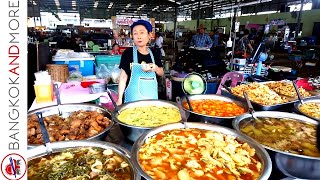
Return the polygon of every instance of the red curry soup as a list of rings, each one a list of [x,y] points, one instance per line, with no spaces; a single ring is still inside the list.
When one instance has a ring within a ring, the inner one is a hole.
[[[227,117],[231,117],[240,115],[246,112],[246,110],[242,107],[233,102],[229,102],[220,100],[206,99],[202,99],[204,100],[190,100],[190,102],[194,112],[201,114],[212,116]],[[189,109],[188,103],[186,102],[184,103],[183,104],[184,108]]]
[[[221,133],[207,130],[193,129],[177,129],[173,130],[168,130],[160,133],[148,138],[145,143],[141,147],[138,153],[138,160],[143,170],[154,179],[173,180],[183,180],[196,179],[207,180],[211,179],[222,180],[249,180],[258,179],[261,173],[262,164],[256,153],[255,149],[250,147],[247,143],[243,143],[237,140],[236,137],[229,135],[225,135]]]

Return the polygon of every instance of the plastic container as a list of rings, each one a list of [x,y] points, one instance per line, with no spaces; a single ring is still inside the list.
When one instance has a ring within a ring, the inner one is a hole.
[[[96,64],[98,67],[102,64],[104,64],[109,68],[107,69],[112,69],[115,65],[119,65],[121,60],[121,55],[97,55],[95,58]]]
[[[36,102],[39,104],[41,103],[45,103],[52,102],[54,98],[53,89],[53,85],[51,84],[44,84],[42,85],[34,85],[35,94],[36,98]]]
[[[94,75],[94,57],[89,57],[91,58],[66,58],[68,59],[62,58],[53,58],[53,60],[52,60],[54,64],[67,64],[68,66],[69,71],[72,71],[77,70],[81,72],[82,76],[85,76]]]
[[[103,83],[95,83],[89,86],[89,90],[90,94],[93,94],[105,92],[105,84]]]

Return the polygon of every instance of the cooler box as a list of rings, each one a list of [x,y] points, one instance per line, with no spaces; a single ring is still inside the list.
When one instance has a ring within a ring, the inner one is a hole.
[[[109,69],[113,68],[115,65],[119,65],[121,60],[121,55],[97,55],[95,58],[97,66],[99,67],[101,64],[105,64],[108,68]]]
[[[89,57],[91,58],[53,58],[53,60],[52,60],[54,64],[68,64],[69,71],[72,71],[77,70],[81,72],[82,76],[85,76],[94,75],[94,57]]]

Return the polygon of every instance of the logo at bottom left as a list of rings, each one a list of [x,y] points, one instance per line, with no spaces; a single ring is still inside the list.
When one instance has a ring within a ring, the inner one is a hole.
[[[7,154],[9,155],[5,156],[1,163],[1,170],[2,174],[6,179],[13,180],[18,180],[22,178],[26,173],[27,165],[25,160],[21,155],[14,153],[10,154]]]

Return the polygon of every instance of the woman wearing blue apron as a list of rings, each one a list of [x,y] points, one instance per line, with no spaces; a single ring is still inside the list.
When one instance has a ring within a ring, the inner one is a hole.
[[[152,26],[149,22],[142,20],[138,20],[131,25],[131,30],[133,39],[135,46],[132,47],[125,50],[122,55],[120,65],[119,67],[121,70],[118,89],[118,99],[117,104],[120,105],[124,102],[125,103],[141,100],[148,99],[158,99],[158,91],[157,76],[163,76],[163,66],[159,57],[154,57],[153,52],[146,46],[151,38]]]

